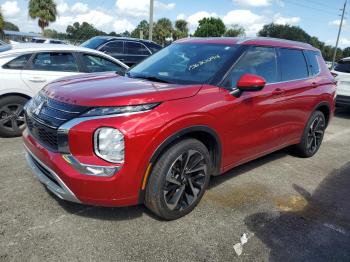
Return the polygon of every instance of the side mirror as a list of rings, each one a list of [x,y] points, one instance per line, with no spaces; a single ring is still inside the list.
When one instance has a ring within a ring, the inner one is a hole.
[[[241,76],[237,83],[237,88],[242,91],[248,91],[246,92],[253,91],[259,91],[263,89],[266,83],[265,79],[257,75],[249,74],[245,74]]]
[[[237,82],[236,87],[229,93],[232,95],[238,98],[242,93],[243,92],[248,92],[259,91],[263,89],[266,83],[265,79],[257,75],[251,74],[243,74]]]

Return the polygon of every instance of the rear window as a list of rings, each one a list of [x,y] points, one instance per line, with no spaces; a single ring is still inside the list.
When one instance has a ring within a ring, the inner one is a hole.
[[[125,42],[125,52],[126,54],[135,55],[147,55],[151,54],[149,52],[144,45],[141,44],[136,42]]]
[[[350,73],[350,61],[348,61],[340,60],[335,67],[335,69],[333,70],[340,72]]]
[[[303,53],[301,50],[291,49],[287,49],[281,48],[279,52],[280,52],[280,59],[279,63],[280,63],[282,77],[282,81],[289,81],[301,79],[306,78],[309,76],[308,70],[305,58]]]
[[[26,55],[22,55],[12,60],[3,66],[4,69],[11,69],[20,70],[24,68],[31,56],[31,54],[24,54]]]
[[[71,72],[76,72],[78,71],[78,67],[74,57],[73,54],[69,53],[38,53],[34,59],[33,61],[32,68],[34,70],[52,71]]]
[[[317,52],[311,51],[306,51],[305,53],[307,57],[308,61],[308,63],[310,75],[314,76],[319,74],[320,72],[320,68],[319,64],[318,59],[320,59],[319,54]]]

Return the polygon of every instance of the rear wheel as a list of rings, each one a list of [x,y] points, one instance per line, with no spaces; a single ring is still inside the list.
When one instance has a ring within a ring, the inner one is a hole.
[[[25,98],[17,96],[8,96],[0,99],[0,137],[13,137],[20,136],[25,127],[25,121],[23,108],[25,104],[28,100]]]
[[[185,139],[166,150],[157,162],[150,176],[146,191],[145,203],[147,207],[157,215],[166,220],[171,220],[179,218],[187,214],[193,210],[202,197],[208,185],[209,181],[211,166],[211,162],[209,153],[206,147],[200,141],[193,139]]]
[[[304,130],[302,138],[300,144],[296,145],[295,150],[298,155],[305,158],[314,156],[319,149],[322,143],[326,126],[326,122],[325,117],[323,113],[319,111],[315,111],[311,116]]]

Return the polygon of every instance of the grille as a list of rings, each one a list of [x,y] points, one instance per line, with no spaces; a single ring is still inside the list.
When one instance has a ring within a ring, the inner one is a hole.
[[[73,105],[64,103],[48,98],[41,94],[39,94],[31,100],[26,108],[26,119],[28,128],[33,137],[35,137],[38,141],[41,144],[47,148],[52,151],[58,151],[58,140],[57,131],[60,126],[66,122],[72,119],[77,117],[89,109],[89,107]]]

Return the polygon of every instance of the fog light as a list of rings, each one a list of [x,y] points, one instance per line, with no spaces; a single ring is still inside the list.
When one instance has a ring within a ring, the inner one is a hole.
[[[107,127],[103,127],[96,130],[94,136],[94,150],[96,155],[105,160],[109,162],[116,163],[124,163],[124,137],[122,133],[118,129]]]

